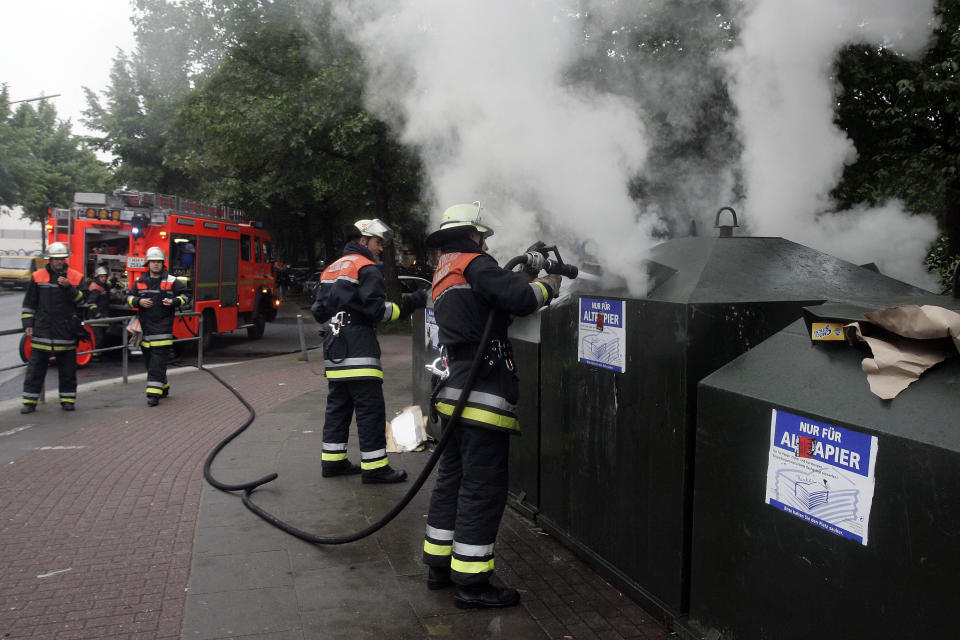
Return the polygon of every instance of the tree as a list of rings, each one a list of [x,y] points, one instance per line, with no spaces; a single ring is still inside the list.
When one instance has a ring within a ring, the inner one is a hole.
[[[29,104],[21,104],[14,113],[9,110],[7,89],[4,85],[0,94],[0,158],[4,159],[0,166],[0,204],[11,207],[20,204],[29,218],[36,221],[45,220],[48,206],[67,207],[72,203],[75,191],[100,191],[107,187],[112,181],[107,165],[99,160],[82,137],[73,135],[69,121],[59,121],[54,107],[45,100],[38,103],[35,108]]]
[[[363,106],[363,65],[358,53],[332,26],[327,7],[322,3],[291,0],[282,3],[251,0],[192,0],[176,4],[162,0],[138,0],[138,50],[132,57],[118,56],[104,106],[89,92],[91,125],[106,134],[97,142],[118,156],[118,175],[132,187],[160,190],[240,207],[275,230],[278,247],[288,260],[296,253],[315,263],[318,244],[327,258],[340,251],[342,226],[359,218],[381,217],[402,230],[414,230],[419,211],[421,170],[415,153],[399,145],[385,125],[370,116]],[[174,46],[165,66],[153,63],[168,46]]]
[[[901,199],[910,211],[935,215],[944,234],[928,254],[927,265],[940,272],[943,289],[949,289],[949,276],[960,258],[960,107],[960,5],[950,0],[940,0],[936,8],[938,23],[934,31],[933,43],[919,60],[911,60],[886,48],[861,45],[847,47],[839,56],[836,76],[844,88],[838,100],[837,121],[855,143],[859,156],[858,161],[848,166],[834,194],[839,202],[851,205],[858,202],[879,203],[891,198]]]

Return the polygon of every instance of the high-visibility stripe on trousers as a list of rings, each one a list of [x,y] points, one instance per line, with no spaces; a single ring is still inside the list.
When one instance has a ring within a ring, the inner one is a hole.
[[[382,384],[379,380],[359,380],[341,381],[330,379],[323,433],[323,447],[321,459],[323,465],[333,464],[346,459],[349,427],[355,412],[360,450],[360,466],[363,471],[370,471],[389,465],[386,450],[385,428],[386,420]]]
[[[35,343],[31,338],[32,350],[24,379],[22,400],[24,404],[37,404],[45,380],[51,354],[55,356],[58,370],[60,402],[75,403],[77,382],[76,342],[47,339],[39,338],[41,342]]]
[[[437,480],[430,502],[423,549],[423,562],[429,566],[450,567],[452,580],[458,584],[478,584],[487,581],[494,569],[494,545],[506,502],[508,481],[507,471],[510,434],[506,432],[468,426],[460,424],[451,438],[439,461]],[[447,419],[442,417],[443,429],[447,428]]]
[[[162,395],[165,389],[170,388],[167,379],[167,367],[172,355],[172,346],[157,346],[153,342],[150,347],[141,342],[142,351],[147,372],[146,394],[148,398]]]

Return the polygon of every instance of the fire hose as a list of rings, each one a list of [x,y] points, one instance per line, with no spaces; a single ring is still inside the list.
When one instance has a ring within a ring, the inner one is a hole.
[[[234,484],[223,483],[212,476],[211,467],[216,457],[222,449],[251,425],[256,417],[255,409],[238,391],[214,372],[201,366],[201,370],[206,371],[231,392],[248,410],[249,415],[244,424],[217,444],[208,456],[204,464],[204,477],[211,486],[226,492],[243,491],[242,502],[252,512],[273,526],[293,536],[310,543],[329,545],[344,544],[356,541],[370,535],[385,526],[402,511],[419,491],[434,468],[459,422],[468,398],[476,382],[485,349],[481,347],[489,342],[496,310],[491,309],[489,313],[473,360],[461,394],[436,447],[419,475],[399,502],[386,514],[376,522],[361,530],[347,535],[331,537],[315,535],[292,526],[261,508],[252,501],[252,495],[255,490],[279,477],[277,473],[271,473],[257,480]],[[549,273],[574,278],[578,275],[577,267],[563,263],[555,246],[540,246],[535,250],[509,260],[504,268],[509,270],[521,264],[541,269]],[[442,384],[442,379],[433,390],[431,402]],[[554,253],[556,259],[548,258],[550,252]]]

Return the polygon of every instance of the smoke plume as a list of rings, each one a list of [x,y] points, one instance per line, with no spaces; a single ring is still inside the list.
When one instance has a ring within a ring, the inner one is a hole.
[[[628,193],[628,181],[644,167],[648,145],[637,105],[625,96],[569,84],[564,75],[582,51],[584,35],[577,18],[559,2],[500,0],[449,2],[442,0],[370,0],[338,4],[338,15],[348,35],[362,47],[371,76],[368,89],[370,107],[399,126],[404,141],[420,149],[430,177],[434,203],[434,223],[446,206],[479,199],[504,222],[489,244],[504,255],[516,255],[536,237],[552,243],[591,243],[604,249],[602,257],[613,256],[604,266],[630,276],[640,295],[645,291],[638,266],[651,242],[652,216],[643,216]]]
[[[933,0],[902,2],[895,0],[811,0],[787,4],[778,0],[756,0],[743,19],[739,45],[726,56],[732,98],[738,110],[746,199],[742,210],[753,235],[779,235],[856,263],[875,262],[883,273],[932,290],[936,281],[923,270],[922,260],[938,229],[932,216],[906,214],[897,201],[880,208],[822,215],[836,208],[828,194],[840,180],[845,165],[856,160],[856,151],[850,139],[833,123],[837,88],[829,79],[836,54],[847,43],[864,42],[891,47],[906,54],[918,54],[930,39]]]
[[[712,225],[712,215],[721,205],[736,204],[751,234],[782,236],[857,263],[875,262],[887,274],[932,289],[934,280],[923,271],[922,258],[937,229],[931,216],[908,216],[898,203],[837,214],[829,193],[857,153],[849,139],[833,123],[837,89],[830,78],[837,51],[850,42],[872,42],[915,54],[928,42],[934,0],[810,0],[796,4],[773,0],[750,0],[741,4],[739,41],[724,56],[713,55],[734,32],[720,0],[699,3],[656,0],[341,0],[334,10],[343,32],[362,49],[369,74],[366,94],[369,107],[401,133],[402,141],[419,149],[429,174],[434,225],[447,205],[479,199],[503,221],[489,244],[502,257],[518,254],[535,237],[571,248],[593,247],[602,266],[630,283],[634,296],[646,293],[640,264],[659,237],[684,233],[691,220]],[[735,110],[724,109],[727,88]]]

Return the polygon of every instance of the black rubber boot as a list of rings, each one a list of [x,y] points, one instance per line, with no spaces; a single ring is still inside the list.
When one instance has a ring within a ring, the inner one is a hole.
[[[362,477],[362,482],[368,484],[375,484],[398,483],[407,480],[407,472],[403,470],[395,470],[388,465],[372,471],[363,472]]]
[[[462,609],[487,608],[503,608],[517,605],[520,601],[520,595],[517,590],[509,587],[498,587],[488,583],[476,585],[458,585],[454,594],[454,602],[456,607]]]
[[[427,584],[429,590],[437,590],[442,589],[453,584],[450,575],[450,567],[435,567],[431,566],[428,571]]]
[[[147,398],[147,405],[153,407],[153,406],[157,406],[159,403],[159,396],[153,395]]]
[[[20,413],[23,414],[27,414],[32,413],[36,411],[36,404],[31,404],[26,403],[21,406]]]
[[[345,459],[333,462],[322,463],[322,477],[331,477],[343,475],[354,475],[360,473],[361,470],[359,466],[352,463]]]
[[[61,405],[62,410],[69,411],[74,411],[75,407],[74,403],[70,403],[64,402]]]

